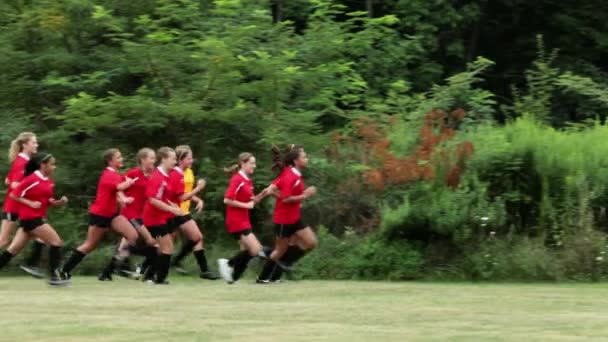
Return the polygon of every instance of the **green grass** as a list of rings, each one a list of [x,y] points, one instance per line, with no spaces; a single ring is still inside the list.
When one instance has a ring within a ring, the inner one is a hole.
[[[431,340],[468,341],[535,341],[605,340],[608,335],[608,285],[571,284],[559,285],[399,283],[315,281],[288,282],[280,285],[255,285],[248,281],[234,285],[173,276],[171,286],[153,286],[118,278],[112,283],[101,283],[90,277],[76,277],[70,288],[50,288],[40,281],[24,277],[10,277],[3,275],[0,279],[0,341],[312,341],[408,341]]]

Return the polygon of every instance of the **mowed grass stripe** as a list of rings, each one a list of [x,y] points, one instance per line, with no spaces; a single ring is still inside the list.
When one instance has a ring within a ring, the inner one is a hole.
[[[606,340],[608,333],[608,284],[518,284],[408,283],[315,281],[289,282],[278,285],[255,285],[248,280],[234,285],[173,276],[170,286],[152,286],[119,278],[111,283],[103,283],[88,277],[76,277],[71,288],[50,288],[43,282],[25,277],[0,277],[0,341],[272,341],[481,341],[547,341]]]

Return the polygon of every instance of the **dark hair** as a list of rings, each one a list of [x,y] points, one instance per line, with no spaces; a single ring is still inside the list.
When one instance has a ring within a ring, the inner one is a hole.
[[[28,162],[25,167],[24,176],[28,176],[40,169],[41,165],[47,163],[54,158],[51,154],[45,153],[37,153],[36,155],[32,156]]]
[[[239,153],[238,162],[234,164],[227,168],[224,168],[224,172],[228,175],[231,175],[237,172],[243,164],[248,162],[254,155],[248,152],[244,152],[240,154]]]
[[[120,151],[116,148],[111,148],[104,151],[103,156],[104,162],[106,166],[110,166],[109,165],[113,158],[115,154],[119,153]]]
[[[273,165],[272,168],[274,170],[280,170],[288,166],[295,166],[295,161],[299,158],[302,151],[303,151],[303,147],[299,145],[292,144],[284,151],[286,152],[281,152],[278,146],[274,145],[271,148]]]

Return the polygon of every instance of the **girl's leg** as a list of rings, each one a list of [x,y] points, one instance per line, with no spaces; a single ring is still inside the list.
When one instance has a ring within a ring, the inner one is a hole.
[[[30,239],[30,235],[22,229],[18,229],[17,232],[10,245],[0,256],[0,269],[7,265],[13,257],[19,253],[25,246]]]

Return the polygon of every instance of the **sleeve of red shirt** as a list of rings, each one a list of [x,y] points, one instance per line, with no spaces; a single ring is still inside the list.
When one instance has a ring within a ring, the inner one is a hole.
[[[19,165],[18,166],[16,162],[14,162],[6,178],[8,181],[9,186],[11,182],[18,182],[22,180],[24,176],[24,168]]]
[[[280,193],[280,198],[284,199],[289,197],[292,195],[294,187],[295,181],[298,180],[294,177],[284,177],[281,182],[279,187]]]
[[[161,199],[158,197],[161,184],[162,184],[158,177],[151,177],[148,183],[146,190],[146,197],[149,198],[156,198]]]
[[[176,176],[173,177],[172,182],[176,195],[179,196],[183,195],[185,192],[185,188],[184,177],[182,174],[176,173]]]
[[[26,178],[22,180],[16,188],[12,191],[12,195],[16,197],[22,197],[22,194],[24,190],[35,182],[35,178],[31,177],[26,177]]]
[[[105,179],[105,183],[108,184],[109,188],[116,189],[120,183],[122,183],[124,178],[123,176],[117,173],[115,174],[113,174]]]
[[[240,183],[236,177],[232,177],[230,181],[227,189],[225,193],[224,198],[235,200],[236,198],[237,189]]]
[[[125,178],[127,177],[132,179],[136,177],[137,177],[138,171],[135,167],[134,169],[131,169],[126,172],[123,178]]]

